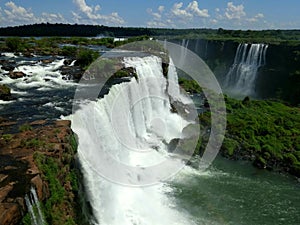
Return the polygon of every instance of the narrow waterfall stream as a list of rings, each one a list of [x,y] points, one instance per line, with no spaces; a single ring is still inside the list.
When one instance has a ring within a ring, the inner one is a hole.
[[[28,209],[29,214],[31,219],[31,224],[34,225],[44,225],[45,223],[44,217],[42,211],[37,195],[35,188],[32,187],[30,190],[30,193],[25,196],[25,202]]]

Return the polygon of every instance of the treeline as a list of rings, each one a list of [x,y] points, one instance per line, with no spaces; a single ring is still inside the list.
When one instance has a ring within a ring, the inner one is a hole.
[[[130,27],[111,27],[100,25],[90,25],[68,24],[57,24],[44,23],[40,24],[26,25],[11,27],[6,27],[0,28],[0,36],[8,36],[31,37],[54,36],[62,36],[66,37],[70,36],[85,37],[93,37],[97,36],[114,37],[127,37],[148,35],[149,36],[180,36],[188,34],[197,34],[195,35],[217,33],[217,30],[209,29],[176,29],[154,28]]]
[[[68,24],[59,24],[41,23],[43,24],[24,25],[20,26],[0,28],[0,36],[19,36],[23,37],[42,36],[67,36],[90,37],[100,36],[113,37],[127,37],[147,35],[150,36],[158,36],[168,38],[187,38],[192,39],[198,38],[216,40],[234,40],[240,42],[245,41],[273,43],[290,42],[288,43],[295,42],[299,43],[300,39],[300,30],[260,30],[262,31],[254,30],[226,30],[221,28],[217,29],[180,29],[158,28],[125,27],[111,27],[100,25],[90,25]]]

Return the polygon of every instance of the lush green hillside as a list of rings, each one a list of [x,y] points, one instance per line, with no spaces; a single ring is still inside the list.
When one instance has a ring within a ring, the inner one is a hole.
[[[222,146],[221,150],[221,154],[232,159],[243,159],[252,161],[256,166],[273,170],[285,171],[300,177],[300,108],[289,107],[279,102],[258,100],[251,100],[246,97],[243,101],[231,99],[226,97],[227,117],[227,123],[225,139]],[[200,115],[200,123],[208,125],[210,120],[210,112]]]

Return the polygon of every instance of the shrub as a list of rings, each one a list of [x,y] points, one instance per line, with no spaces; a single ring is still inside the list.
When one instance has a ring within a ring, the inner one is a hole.
[[[61,54],[65,56],[76,56],[77,50],[77,48],[73,46],[63,46]]]
[[[90,49],[82,49],[84,48],[78,50],[76,57],[76,62],[75,64],[80,66],[81,67],[85,69],[95,60],[99,57],[99,53],[94,51]]]
[[[7,141],[7,142],[11,140],[13,136],[12,134],[3,134],[2,137],[3,140]]]
[[[222,146],[225,151],[225,153],[229,155],[230,156],[232,156],[237,148],[238,148],[239,144],[236,140],[229,138],[225,138],[224,143],[223,141],[223,146]]]
[[[32,127],[27,123],[24,124],[19,127],[19,131],[21,132],[28,131],[32,130]]]
[[[10,51],[16,52],[14,51],[20,51],[20,48],[22,44],[22,39],[19,37],[13,37],[5,39],[5,43],[8,49],[9,47]]]

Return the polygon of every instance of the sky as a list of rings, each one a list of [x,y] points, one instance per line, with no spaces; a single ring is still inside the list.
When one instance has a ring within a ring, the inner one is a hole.
[[[18,25],[42,23],[97,24],[111,26],[138,27],[185,28],[211,28],[240,29],[244,30],[251,29],[259,30],[264,29],[300,29],[300,0],[197,0],[113,0],[8,0],[0,0],[0,27],[14,26]]]

